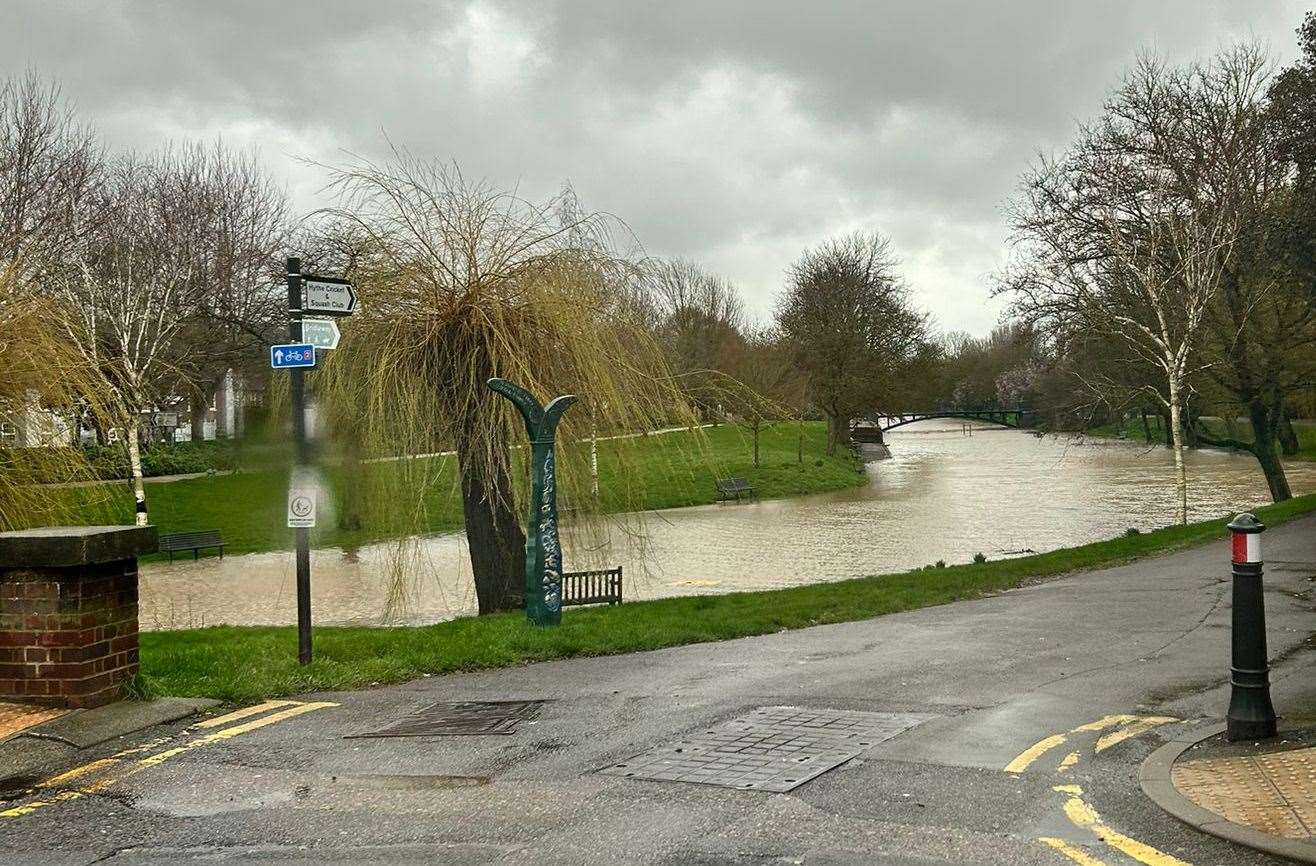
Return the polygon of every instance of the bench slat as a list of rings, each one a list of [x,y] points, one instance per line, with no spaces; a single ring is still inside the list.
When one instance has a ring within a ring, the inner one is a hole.
[[[566,572],[562,574],[562,606],[594,604],[621,604],[622,567],[612,569],[596,570],[577,572]]]

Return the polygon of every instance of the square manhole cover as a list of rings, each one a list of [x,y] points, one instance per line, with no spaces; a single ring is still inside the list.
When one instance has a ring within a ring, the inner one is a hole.
[[[723,724],[600,770],[602,774],[658,781],[678,781],[741,789],[783,792],[791,790],[933,716],[927,714],[868,712],[790,707],[765,707]]]
[[[433,704],[375,731],[351,735],[347,738],[365,738],[487,735],[511,735],[520,722],[537,716],[544,701],[529,700],[525,701],[477,701],[443,702]]]

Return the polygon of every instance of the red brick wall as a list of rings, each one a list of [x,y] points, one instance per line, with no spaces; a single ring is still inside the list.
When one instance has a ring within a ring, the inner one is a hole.
[[[137,567],[135,559],[65,568],[0,569],[0,698],[61,707],[92,707],[118,700],[126,683],[138,672]]]

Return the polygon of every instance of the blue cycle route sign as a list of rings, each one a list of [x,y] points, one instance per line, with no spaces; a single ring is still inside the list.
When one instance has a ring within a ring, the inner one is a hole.
[[[281,344],[270,346],[270,355],[271,367],[275,369],[300,368],[315,367],[315,347],[311,344]]]

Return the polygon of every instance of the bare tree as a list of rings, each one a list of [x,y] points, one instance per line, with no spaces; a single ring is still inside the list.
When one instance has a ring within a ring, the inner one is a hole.
[[[827,417],[829,454],[849,438],[849,424],[854,418],[880,410],[894,399],[902,370],[916,357],[927,336],[926,317],[911,307],[905,287],[896,275],[896,262],[886,237],[875,233],[856,233],[828,241],[806,252],[789,270],[787,287],[778,303],[776,323],[793,348],[797,364],[806,376],[810,400]]]
[[[738,351],[728,358],[727,372],[729,380],[721,390],[723,405],[736,423],[751,434],[754,467],[760,466],[760,436],[763,429],[771,422],[800,417],[805,401],[805,382],[795,363],[791,347],[774,330],[759,328],[748,331]]]
[[[1195,371],[1205,318],[1217,294],[1238,237],[1238,163],[1231,152],[1203,152],[1200,125],[1219,120],[1209,109],[1219,66],[1192,65],[1178,70],[1144,57],[1109,101],[1104,116],[1081,129],[1077,142],[1059,159],[1045,160],[1025,178],[1022,196],[1014,210],[1016,261],[1001,281],[1003,290],[1013,293],[1015,314],[1061,340],[1099,334],[1125,347],[1131,360],[1157,370],[1165,387],[1143,386],[1143,393],[1164,403],[1170,421],[1175,461],[1176,519],[1187,521],[1187,481],[1184,460],[1184,407]],[[1086,383],[1107,396],[1126,392],[1128,379],[1103,376]]]
[[[129,454],[138,526],[148,523],[139,438],[142,413],[151,406],[161,381],[177,379],[179,355],[192,350],[177,341],[186,324],[195,314],[194,269],[189,239],[196,236],[203,166],[185,152],[166,152],[150,158],[128,153],[111,164],[98,203],[101,219],[69,252],[70,268],[56,286],[68,315],[64,331],[89,366],[102,372],[114,390]]]
[[[87,219],[86,203],[100,180],[103,155],[90,128],[78,123],[57,86],[32,73],[0,82],[0,259],[19,260],[28,273],[56,266],[63,249],[71,244]]]
[[[288,237],[287,197],[265,174],[254,152],[235,153],[219,142],[209,146],[193,145],[182,150],[182,158],[198,166],[198,183],[195,191],[193,235],[186,240],[192,261],[190,294],[196,305],[179,339],[187,346],[205,345],[206,351],[178,352],[181,385],[190,397],[192,438],[199,441],[204,435],[204,412],[217,386],[229,368],[253,370],[262,357],[261,347],[278,340],[280,328],[286,327],[286,300],[280,255]]]
[[[655,328],[661,342],[666,349],[672,366],[691,400],[705,416],[718,417],[720,375],[728,372],[736,356],[743,352],[745,317],[743,304],[734,286],[724,278],[710,273],[688,260],[654,261],[649,268],[655,312]]]

